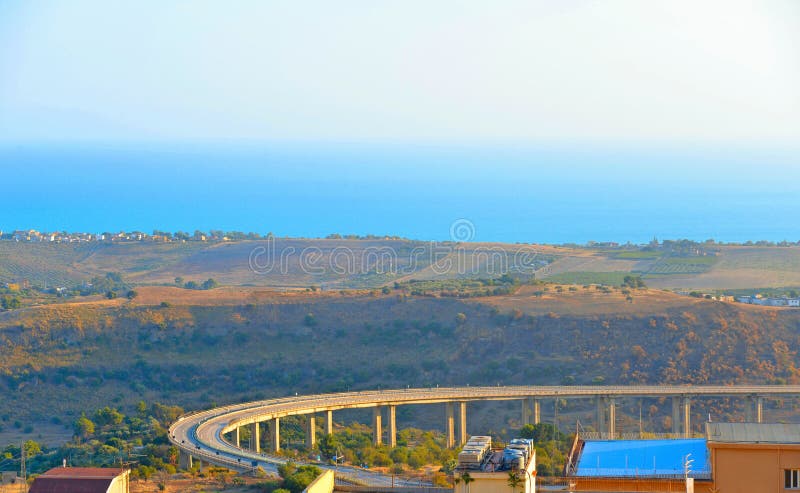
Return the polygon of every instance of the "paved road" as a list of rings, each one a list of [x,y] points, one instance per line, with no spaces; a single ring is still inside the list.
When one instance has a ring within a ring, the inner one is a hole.
[[[800,386],[746,386],[547,386],[475,387],[406,389],[297,396],[231,405],[185,415],[170,427],[170,440],[185,452],[212,463],[244,471],[252,468],[253,462],[267,471],[276,471],[277,465],[285,461],[283,458],[255,453],[235,447],[223,439],[222,435],[238,427],[275,418],[352,408],[362,408],[389,405],[420,404],[483,400],[512,400],[530,397],[549,398],[578,398],[634,396],[651,397],[688,396],[781,396],[800,395]],[[393,478],[357,468],[339,467],[340,475],[349,476],[373,485],[390,485]]]

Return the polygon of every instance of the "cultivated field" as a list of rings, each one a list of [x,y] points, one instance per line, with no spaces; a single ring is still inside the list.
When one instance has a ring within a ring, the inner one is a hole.
[[[109,272],[121,272],[125,280],[135,285],[175,285],[175,279],[200,282],[212,277],[223,285],[290,289],[316,287],[327,290],[374,288],[412,280],[436,280],[497,277],[506,272],[516,275],[558,282],[583,284],[594,283],[618,284],[625,275],[641,275],[651,287],[675,289],[737,289],[800,286],[800,247],[715,247],[715,256],[672,256],[653,250],[571,248],[543,245],[484,243],[436,243],[404,240],[276,239],[272,241],[243,241],[212,244],[196,242],[176,243],[65,244],[0,242],[0,281],[51,287],[73,287]]]

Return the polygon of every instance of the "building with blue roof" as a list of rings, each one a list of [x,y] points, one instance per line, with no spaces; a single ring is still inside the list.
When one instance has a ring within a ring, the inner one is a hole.
[[[706,439],[668,439],[666,440],[586,440],[579,445],[580,449],[571,475],[579,477],[684,477],[688,467],[688,476],[696,478],[709,478],[711,473]]]

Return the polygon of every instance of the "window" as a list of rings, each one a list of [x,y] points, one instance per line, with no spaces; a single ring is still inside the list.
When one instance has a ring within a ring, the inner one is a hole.
[[[790,469],[784,470],[784,489],[800,489],[800,469]]]

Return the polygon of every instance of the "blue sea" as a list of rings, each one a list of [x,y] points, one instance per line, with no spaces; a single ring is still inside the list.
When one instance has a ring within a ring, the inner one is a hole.
[[[604,241],[644,243],[656,238],[731,241],[761,240],[800,241],[800,153],[787,150],[647,147],[517,146],[286,143],[282,144],[146,144],[7,146],[0,148],[0,231],[27,228],[71,231],[234,230],[297,237],[322,237],[331,233],[393,235],[422,240],[448,240],[466,224],[470,241],[569,243]]]

